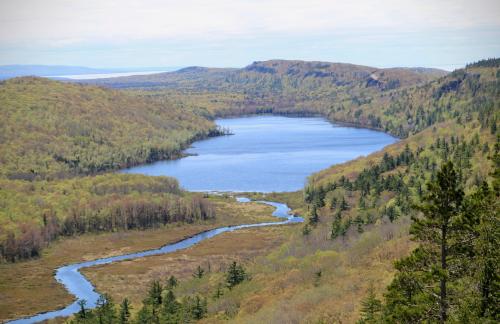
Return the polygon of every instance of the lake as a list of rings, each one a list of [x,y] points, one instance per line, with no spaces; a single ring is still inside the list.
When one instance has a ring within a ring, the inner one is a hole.
[[[195,142],[186,152],[193,155],[171,161],[162,161],[130,168],[120,171],[126,173],[136,173],[156,176],[165,175],[177,178],[183,188],[194,191],[281,192],[298,190],[304,187],[308,176],[332,165],[348,161],[360,156],[369,154],[397,141],[394,137],[378,131],[332,124],[323,118],[316,117],[306,118],[261,115],[246,117],[221,119],[215,120],[219,126],[229,128],[234,135],[217,137]]]
[[[163,69],[165,70],[152,71],[148,71],[126,72],[116,72],[106,73],[84,74],[66,75],[48,76],[48,78],[63,79],[79,80],[83,80],[100,79],[107,78],[122,77],[138,75],[147,75],[168,72],[173,71],[170,69]]]

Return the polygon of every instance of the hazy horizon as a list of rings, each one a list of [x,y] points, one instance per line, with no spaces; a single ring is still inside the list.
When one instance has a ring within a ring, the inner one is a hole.
[[[382,0],[375,2],[364,0],[355,0],[348,3],[341,1],[255,0],[222,0],[206,2],[201,0],[171,1],[147,0],[72,1],[54,0],[44,2],[36,0],[7,0],[0,3],[0,65],[61,65],[100,68],[131,68],[203,66],[212,67],[243,67],[253,62],[274,59],[339,62],[379,67],[424,67],[451,70],[480,59],[500,56],[500,1],[480,0],[473,3],[463,0],[449,1],[408,1]]]

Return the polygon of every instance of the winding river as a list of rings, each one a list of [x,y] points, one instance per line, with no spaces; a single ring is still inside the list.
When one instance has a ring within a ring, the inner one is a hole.
[[[95,307],[99,296],[91,282],[80,272],[81,269],[126,260],[130,260],[148,256],[170,253],[188,248],[200,242],[211,238],[220,234],[246,228],[281,225],[302,222],[303,218],[290,215],[290,209],[287,205],[280,203],[265,201],[258,201],[258,202],[276,207],[272,215],[279,218],[283,218],[286,220],[281,221],[221,227],[206,231],[175,243],[166,245],[160,248],[134,253],[105,258],[63,266],[57,269],[55,273],[56,280],[65,286],[68,291],[78,299],[75,302],[62,309],[44,313],[33,316],[12,321],[7,323],[34,323],[62,316],[69,316],[78,312],[81,308],[78,304],[78,300],[84,300],[87,302],[86,307],[91,308]],[[250,199],[243,197],[238,197],[237,200],[241,203],[250,202]]]
[[[275,191],[294,191],[303,187],[308,175],[334,164],[344,162],[376,151],[387,145],[396,142],[395,138],[381,132],[332,124],[322,118],[293,118],[273,116],[255,116],[239,118],[223,119],[216,121],[220,126],[229,128],[235,135],[219,137],[197,142],[187,151],[188,157],[173,161],[163,161],[120,171],[127,173],[140,173],[150,175],[168,175],[178,178],[183,188],[194,191],[268,192]],[[55,271],[55,277],[77,300],[65,308],[9,322],[10,323],[33,323],[62,316],[69,316],[79,311],[78,300],[87,300],[87,307],[95,307],[99,294],[91,283],[79,270],[85,268],[149,256],[170,253],[187,248],[225,232],[254,227],[282,225],[302,222],[303,218],[290,215],[290,208],[285,204],[267,201],[257,201],[275,207],[273,216],[283,219],[279,221],[223,227],[200,233],[184,240],[155,249],[62,266]],[[251,201],[244,197],[237,197],[240,204]]]

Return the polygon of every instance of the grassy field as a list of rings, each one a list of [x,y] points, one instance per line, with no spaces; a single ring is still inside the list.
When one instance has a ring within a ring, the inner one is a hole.
[[[181,280],[175,292],[179,298],[198,293],[208,298],[210,316],[200,322],[205,323],[300,323],[354,323],[358,317],[359,304],[371,282],[380,292],[391,280],[394,272],[393,261],[407,254],[414,246],[407,234],[409,219],[404,218],[395,223],[380,222],[370,227],[363,234],[351,233],[345,240],[330,241],[323,238],[328,235],[326,220],[321,228],[324,232],[308,237],[302,235],[300,226],[291,226],[251,229],[223,234],[186,250],[163,256],[155,256],[85,269],[84,272],[96,286],[98,290],[107,292],[118,302],[125,297],[131,298],[135,314],[140,308],[140,303],[146,296],[148,285],[153,279],[163,282],[172,274]],[[218,299],[212,297],[219,283],[224,282],[226,267],[233,259],[243,263],[252,279],[230,290],[225,290],[224,295]],[[193,278],[192,274],[199,265],[207,271],[203,279]],[[321,277],[316,275],[321,270]]]
[[[259,256],[267,254],[271,249],[284,243],[286,236],[292,229],[280,226],[276,227],[247,229],[225,233],[187,249],[170,254],[149,257],[86,269],[82,272],[93,282],[99,291],[107,291],[115,300],[120,301],[125,297],[129,297],[137,309],[145,296],[150,282],[155,279],[165,282],[172,274],[181,281],[188,281],[183,287],[184,293],[199,291],[209,292],[210,282],[197,279],[190,284],[191,288],[186,287],[197,267],[201,266],[209,275],[219,274],[225,271],[230,262],[236,260],[240,262],[250,262]]]
[[[53,277],[53,271],[61,265],[160,247],[165,244],[172,243],[206,230],[217,227],[245,223],[253,223],[277,220],[270,215],[274,211],[273,207],[255,203],[247,204],[236,203],[233,199],[217,196],[209,198],[215,203],[218,216],[216,220],[187,225],[174,224],[158,229],[143,231],[132,231],[83,236],[59,240],[43,251],[43,256],[38,259],[10,264],[0,264],[0,320],[11,319],[54,309],[67,305],[73,299],[61,285],[57,283]]]

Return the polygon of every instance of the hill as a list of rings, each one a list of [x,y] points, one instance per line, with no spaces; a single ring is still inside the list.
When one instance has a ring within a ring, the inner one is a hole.
[[[272,93],[291,94],[303,91],[332,91],[337,88],[346,90],[358,87],[364,88],[371,87],[387,90],[425,82],[446,74],[445,71],[435,69],[413,68],[391,68],[385,69],[342,63],[314,62],[278,60],[272,60],[261,62],[255,62],[243,69],[235,69],[192,67],[185,68],[178,71],[144,76],[136,76],[86,81],[116,88],[160,88],[180,89],[184,91],[228,91],[258,94]]]
[[[372,67],[341,63],[272,60],[263,62],[256,62],[242,69],[220,69],[197,67],[190,67],[174,72],[143,76],[139,76],[85,81],[109,87],[126,89],[136,95],[147,97],[157,101],[190,109],[199,114],[210,117],[262,113],[289,114],[299,115],[308,114],[320,114],[332,120],[356,124],[361,126],[383,130],[397,136],[406,136],[397,124],[383,124],[384,116],[376,112],[361,117],[362,111],[357,108],[368,103],[380,96],[386,97],[395,91],[402,90],[412,86],[427,84],[448,73],[442,70],[421,68],[393,68],[381,69]]]
[[[130,96],[122,92],[97,87],[63,83],[40,78],[25,77],[7,80],[0,84],[0,127],[2,131],[0,135],[0,176],[12,179],[34,179],[59,178],[82,174],[89,174],[121,168],[145,162],[178,157],[183,149],[193,140],[207,136],[216,129],[212,122],[179,108],[166,106],[150,100]]]

